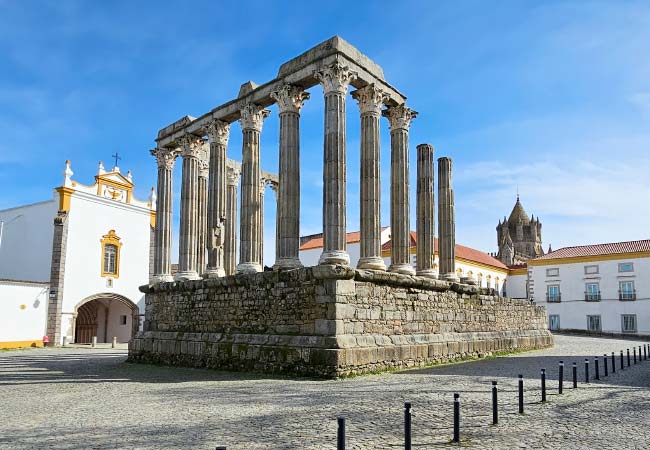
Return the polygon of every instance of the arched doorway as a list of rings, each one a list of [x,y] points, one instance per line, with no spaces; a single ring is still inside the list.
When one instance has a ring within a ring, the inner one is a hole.
[[[124,343],[128,342],[139,329],[140,316],[138,307],[126,297],[111,293],[102,293],[88,297],[80,302],[75,308],[76,312],[74,335],[74,343],[91,343],[93,336],[97,336],[97,342],[102,343],[112,342],[113,337],[117,337],[117,342]]]

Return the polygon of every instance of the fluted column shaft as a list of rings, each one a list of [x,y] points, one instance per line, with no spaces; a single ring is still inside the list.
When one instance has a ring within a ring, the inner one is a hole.
[[[455,224],[454,195],[452,185],[452,162],[451,158],[444,157],[438,159],[438,187],[439,215],[438,219],[439,233],[439,270],[440,278],[452,281],[459,281],[455,269]]]
[[[380,117],[382,104],[387,97],[385,93],[373,85],[369,85],[352,93],[352,97],[358,101],[361,115],[360,164],[360,257],[357,267],[364,269],[387,270],[381,254],[381,188],[380,165]]]
[[[175,277],[178,280],[190,280],[199,278],[197,271],[197,249],[198,245],[199,219],[198,209],[199,203],[199,193],[198,184],[201,147],[203,143],[202,139],[190,135],[183,139],[182,150],[183,161],[182,174],[179,249],[179,270]]]
[[[299,257],[300,225],[300,144],[300,111],[305,100],[309,98],[309,94],[298,87],[285,85],[278,91],[270,94],[278,103],[280,123],[279,150],[279,182],[277,194],[276,231],[276,256],[274,270],[285,270],[302,267]]]
[[[224,244],[223,248],[224,256],[224,270],[226,275],[233,275],[236,270],[237,217],[237,209],[238,205],[237,198],[237,193],[240,175],[239,169],[227,167],[226,208],[226,216],[224,234]]]
[[[260,186],[260,135],[264,118],[270,113],[253,104],[248,104],[242,109],[240,122],[243,133],[241,195],[240,246],[240,262],[237,268],[237,272],[243,273],[262,272],[259,238],[260,234],[259,229],[262,214],[260,201],[261,197]]]
[[[391,264],[388,271],[406,274],[414,274],[415,270],[410,262],[410,210],[409,155],[409,129],[411,120],[417,116],[416,112],[403,105],[399,105],[384,111],[384,115],[389,118],[391,133],[391,207],[390,211],[391,233]]]
[[[208,243],[207,241],[208,261],[205,276],[210,278],[225,276],[224,263],[224,228],[226,224],[226,153],[230,127],[228,123],[220,121],[214,121],[207,126],[207,131],[210,148],[209,179],[207,223]]]
[[[151,152],[156,158],[158,165],[157,191],[156,208],[156,220],[154,232],[154,259],[153,263],[154,269],[153,278],[152,282],[168,282],[173,281],[171,274],[171,251],[172,227],[173,183],[173,171],[175,160],[177,154],[176,150],[161,149],[156,149]]]
[[[426,144],[421,144],[417,146],[417,197],[416,202],[417,232],[416,269],[417,275],[433,278],[437,277],[434,267],[435,261],[435,220],[434,216],[435,212],[434,197],[434,150],[432,145]]]
[[[324,248],[319,260],[320,265],[335,264],[349,265],[350,259],[347,252],[346,229],[346,96],[348,85],[358,75],[339,63],[335,63],[314,74],[323,86],[325,101],[323,193],[323,230]]]
[[[207,221],[208,185],[207,168],[202,167],[203,162],[200,162],[198,182],[198,219],[199,223],[197,249],[197,271],[200,276],[204,274],[206,267],[207,231]]]
[[[258,228],[258,232],[259,258],[258,262],[262,268],[263,271],[264,267],[264,202],[266,186],[266,180],[261,179],[260,186],[260,211]]]

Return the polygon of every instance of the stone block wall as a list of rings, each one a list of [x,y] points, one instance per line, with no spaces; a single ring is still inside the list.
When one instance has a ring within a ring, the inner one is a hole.
[[[360,271],[339,266],[323,266],[283,272],[272,272],[177,283],[165,283],[141,288],[146,294],[146,313],[144,331],[131,341],[129,355],[130,361],[228,369],[335,377],[396,368],[414,367],[464,357],[479,357],[502,351],[525,350],[553,345],[552,337],[548,329],[545,309],[525,301],[500,298],[487,289],[412,276],[372,271]]]

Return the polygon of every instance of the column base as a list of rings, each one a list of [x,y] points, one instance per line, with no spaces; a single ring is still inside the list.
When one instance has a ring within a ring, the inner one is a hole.
[[[154,275],[151,280],[151,283],[154,284],[169,282],[173,282],[174,278],[169,274],[157,274],[159,275]]]
[[[208,268],[203,275],[203,278],[209,279],[214,278],[218,278],[223,277],[227,274],[225,274],[225,270],[222,268]]]
[[[391,264],[391,265],[388,269],[389,272],[398,273],[406,275],[415,275],[415,270],[411,264],[407,263],[402,263],[400,264]]]
[[[450,273],[445,274],[441,276],[440,275],[440,279],[451,282],[459,282],[460,280],[459,278],[455,272],[452,272]]]
[[[438,277],[437,271],[433,269],[422,269],[416,271],[416,275],[419,276],[433,279],[437,279]]]
[[[319,259],[319,265],[341,265],[350,266],[350,261],[349,254],[343,250],[333,250],[329,251],[324,251],[321,255]]]
[[[174,277],[174,281],[179,281],[200,280],[201,278],[196,271],[187,271],[183,272],[178,272]]]
[[[246,274],[262,272],[263,268],[260,263],[252,262],[247,262],[243,263],[237,264],[236,271],[237,274]]]
[[[382,271],[386,271],[386,266],[384,260],[380,257],[374,256],[376,257],[361,257],[358,262],[357,267],[359,269],[365,269]]]
[[[301,267],[302,269],[303,265],[298,258],[279,258],[273,266],[273,270],[279,270],[279,271],[296,269]]]

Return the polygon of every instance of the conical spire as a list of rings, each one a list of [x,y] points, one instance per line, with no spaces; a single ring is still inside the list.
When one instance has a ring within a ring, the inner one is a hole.
[[[519,196],[517,196],[517,200],[510,215],[508,219],[508,223],[515,224],[521,221],[525,225],[529,225],[530,221],[519,199]]]

